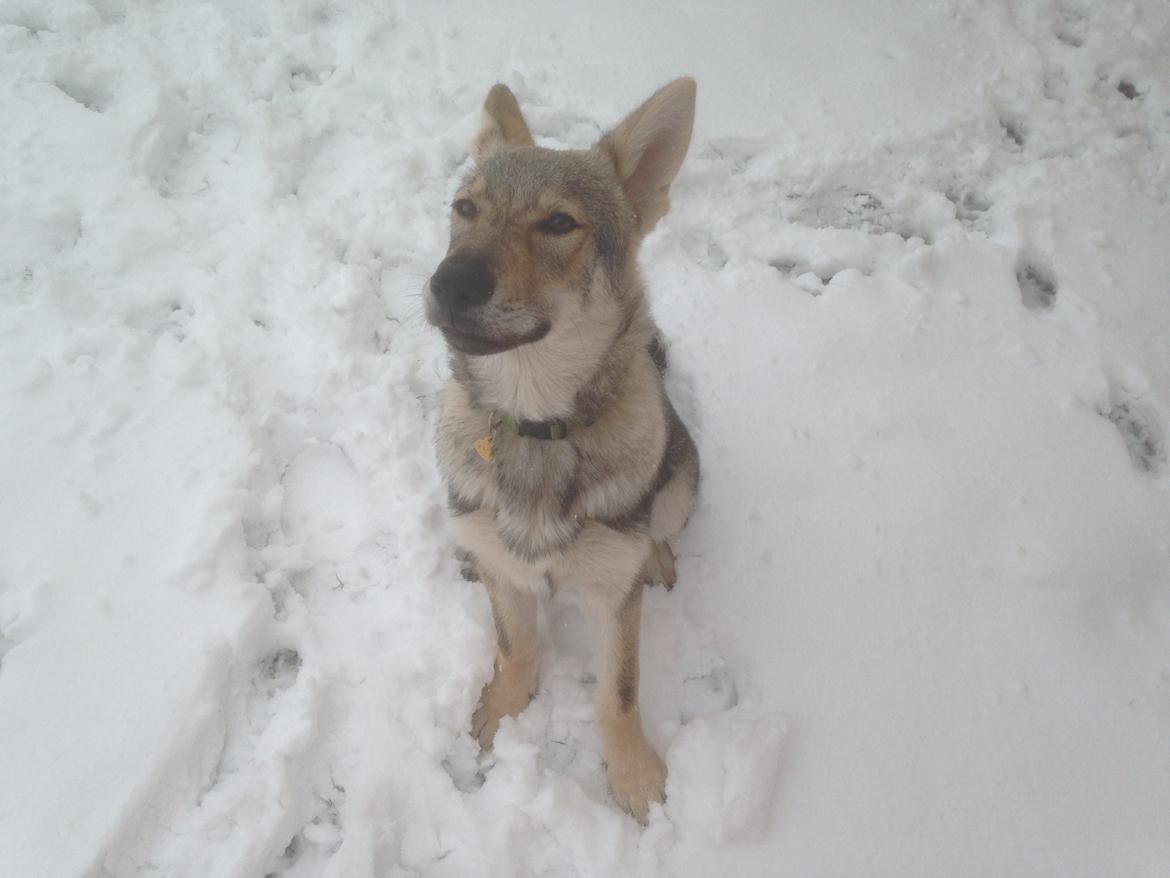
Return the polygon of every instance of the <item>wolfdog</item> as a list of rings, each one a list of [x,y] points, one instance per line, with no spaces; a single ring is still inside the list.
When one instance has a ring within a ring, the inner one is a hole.
[[[472,717],[472,731],[484,749],[490,748],[502,718],[522,712],[536,691],[538,653],[537,602],[552,586],[580,587],[598,660],[597,713],[609,785],[617,803],[641,822],[665,794],[666,767],[644,736],[638,705],[640,616],[644,583],[675,584],[675,559],[667,541],[680,532],[693,509],[699,476],[697,448],[665,392],[666,349],[652,317],[637,264],[639,243],[669,209],[669,189],[687,153],[693,125],[696,84],[686,77],[664,86],[588,150],[556,150],[537,147],[511,90],[499,83],[489,91],[471,152],[475,165],[452,200],[450,249],[426,285],[426,317],[446,338],[452,375],[442,393],[436,440],[439,465],[447,483],[451,523],[469,578],[481,580],[489,597],[497,638],[496,668]]]

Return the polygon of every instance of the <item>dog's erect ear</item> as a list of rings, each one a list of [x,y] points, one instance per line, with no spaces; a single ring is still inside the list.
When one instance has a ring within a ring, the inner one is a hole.
[[[501,148],[530,147],[535,144],[515,97],[508,87],[502,84],[496,84],[490,90],[485,100],[482,112],[480,129],[470,148],[471,155],[478,162]]]
[[[659,90],[599,142],[597,146],[611,156],[626,193],[637,213],[640,232],[648,233],[669,208],[669,188],[684,159],[691,139],[695,108],[696,86],[694,79],[687,77],[673,81]]]

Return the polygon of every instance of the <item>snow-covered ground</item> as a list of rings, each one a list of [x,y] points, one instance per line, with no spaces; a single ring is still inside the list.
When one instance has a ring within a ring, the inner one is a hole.
[[[1164,1],[828,2],[528,4],[138,0],[0,0],[0,876],[399,877],[412,876],[1170,875],[1170,7]],[[419,289],[445,249],[447,204],[489,84],[511,84],[542,144],[584,147],[664,81],[686,72],[700,81],[697,133],[667,218],[642,251],[656,316],[673,342],[670,388],[699,443],[706,471],[700,508],[680,542],[680,586],[648,593],[643,622],[643,708],[648,734],[669,763],[668,799],[644,830],[609,801],[593,717],[591,655],[571,592],[550,602],[539,697],[481,757],[467,729],[495,647],[486,600],[453,561],[431,446],[435,397],[447,369],[441,339],[422,322]]]

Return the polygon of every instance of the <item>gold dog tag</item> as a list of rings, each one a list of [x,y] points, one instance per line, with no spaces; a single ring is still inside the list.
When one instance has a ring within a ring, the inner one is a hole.
[[[478,455],[485,461],[489,461],[493,459],[494,453],[492,436],[488,435],[475,441],[473,446]]]

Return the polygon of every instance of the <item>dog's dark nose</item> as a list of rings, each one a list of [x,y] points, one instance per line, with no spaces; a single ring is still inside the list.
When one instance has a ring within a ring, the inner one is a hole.
[[[430,281],[431,291],[437,301],[453,311],[464,309],[486,302],[494,293],[496,278],[482,255],[457,254],[445,258],[439,265]]]

